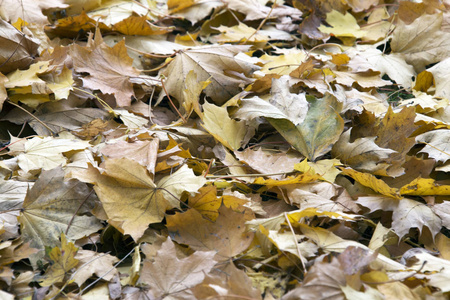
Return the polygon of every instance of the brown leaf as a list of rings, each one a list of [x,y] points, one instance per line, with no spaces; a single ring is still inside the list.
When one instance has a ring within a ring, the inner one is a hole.
[[[86,47],[83,47],[75,44],[71,45],[70,50],[76,72],[85,72],[91,74],[81,79],[85,87],[95,90],[99,90],[106,94],[114,94],[118,106],[129,106],[131,103],[131,97],[134,96],[133,86],[129,79],[132,77],[136,77],[141,73],[132,67],[132,59],[128,56],[124,41],[120,42],[111,48],[104,43],[99,30],[95,33],[95,39],[90,38]]]
[[[216,259],[225,260],[245,251],[253,240],[253,233],[247,232],[245,222],[250,218],[242,212],[236,212],[229,208],[222,206],[219,210],[219,217],[213,222],[204,218],[198,211],[191,209],[184,213],[179,213],[167,217],[167,226],[172,237],[177,242],[189,245],[193,250],[211,250],[217,252]]]
[[[73,239],[77,239],[90,234],[98,230],[102,227],[98,220],[94,217],[86,215],[78,215],[87,211],[92,203],[92,199],[87,185],[74,179],[67,181],[64,180],[64,171],[60,168],[56,168],[51,170],[42,172],[32,189],[28,192],[23,204],[23,210],[19,218],[23,239],[33,247],[39,249],[44,249],[45,246],[54,247],[58,245],[60,235],[68,230],[67,236]],[[83,209],[79,209],[82,204]]]
[[[196,48],[178,53],[176,57],[162,73],[167,79],[164,83],[168,93],[181,101],[186,101],[183,91],[185,90],[185,81],[188,74],[193,69],[199,82],[204,81],[211,80],[211,82],[204,90],[205,94],[213,99],[215,103],[220,105],[241,91],[243,84],[252,82],[249,78],[236,76],[239,72],[247,76],[260,68],[241,57],[235,57],[239,52],[243,52],[247,50],[249,46],[229,45],[224,45],[220,46],[211,46]]]
[[[162,244],[161,248],[156,255],[153,263],[148,260],[145,260],[138,283],[148,285],[151,292],[156,298],[170,296],[171,299],[187,299],[189,294],[187,290],[195,286],[203,281],[205,274],[208,274],[217,262],[214,259],[215,251],[197,251],[188,257],[182,259],[178,259],[176,253],[174,244],[169,237],[167,241]]]
[[[316,299],[320,300],[331,299],[342,300],[346,299],[342,290],[341,287],[346,286],[346,277],[337,258],[333,258],[330,263],[326,262],[316,262],[311,268],[305,277],[301,286],[291,291],[284,296],[281,300],[293,300]]]
[[[245,271],[237,269],[233,263],[228,263],[227,268],[218,274],[223,276],[206,275],[204,281],[200,284],[191,289],[196,299],[210,299],[222,297],[239,297],[251,299],[262,299],[260,291],[254,287],[251,279],[247,275]]]
[[[101,201],[110,223],[123,233],[131,235],[136,241],[143,235],[149,224],[160,222],[164,217],[166,210],[180,206],[179,199],[183,192],[196,192],[207,181],[202,177],[198,177],[185,165],[171,175],[161,178],[156,185],[149,175],[147,169],[135,161],[124,158],[117,159],[108,159],[105,163],[105,172],[102,174],[91,166],[84,174],[80,176],[81,180],[95,184],[95,190]]]
[[[2,46],[0,52],[0,72],[6,74],[17,69],[23,69],[29,66],[33,61],[35,56],[37,56],[39,43],[37,40],[28,37],[24,35],[3,19],[0,19],[0,36],[2,40]],[[2,7],[6,4],[3,2]],[[16,4],[12,4],[13,8]]]

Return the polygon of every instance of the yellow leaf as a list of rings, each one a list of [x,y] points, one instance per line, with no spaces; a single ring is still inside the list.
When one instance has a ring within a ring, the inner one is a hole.
[[[196,112],[199,117],[202,117],[202,113],[199,102],[199,98],[202,90],[206,88],[211,82],[210,80],[200,82],[197,80],[197,76],[193,69],[186,75],[185,84],[186,87],[183,92],[183,96],[184,101],[182,105],[185,110],[185,114],[189,117],[193,110]]]
[[[329,27],[322,25],[318,28],[321,32],[330,34],[342,39],[344,43],[348,45],[352,45],[355,38],[360,38],[364,36],[367,32],[361,30],[354,17],[350,13],[342,14],[336,10],[332,10],[331,12],[327,13],[326,22],[332,27]]]
[[[199,189],[199,193],[194,196],[189,198],[188,203],[190,207],[195,209],[201,213],[204,216],[213,221],[217,220],[218,214],[218,210],[221,204],[221,199],[217,197],[217,190],[215,186],[206,186],[208,187],[203,187]]]
[[[317,217],[325,216],[334,219],[355,221],[359,216],[338,212],[322,211],[315,208],[306,208],[306,209],[290,212],[287,214],[290,222],[291,222],[295,224],[299,223],[302,218],[306,217],[310,217],[319,216]]]
[[[363,185],[370,188],[376,192],[381,194],[387,196],[397,199],[401,199],[402,198],[400,194],[398,189],[392,188],[388,186],[385,182],[377,178],[373,175],[368,173],[362,173],[349,168],[344,168],[346,169],[342,169],[342,175],[346,175],[352,177],[354,180]]]
[[[400,188],[400,193],[403,195],[415,195],[419,196],[436,195],[446,195],[444,196],[450,195],[450,185],[440,185],[436,184],[435,180],[430,178],[416,178],[416,179]]]
[[[60,74],[50,74],[52,75],[52,79],[51,81],[47,83],[47,85],[55,95],[55,100],[67,99],[71,90],[73,89],[72,86],[74,83],[74,81],[72,77],[72,71],[69,69],[64,65],[62,70]]]
[[[124,158],[107,160],[105,164],[105,173],[101,174],[90,166],[84,180],[95,183],[94,188],[102,203],[110,223],[119,230],[125,234],[131,235],[135,241],[143,235],[149,224],[160,222],[164,217],[166,209],[174,208],[180,206],[179,200],[183,192],[191,193],[196,192],[206,182],[206,178],[195,176],[192,171],[185,165],[172,174],[161,179],[155,184],[149,175],[145,167],[134,161]]]
[[[171,14],[172,14],[190,7],[194,5],[196,1],[194,0],[168,0],[167,3],[168,9],[169,9]]]
[[[113,25],[113,29],[125,35],[137,35],[142,36],[163,34],[170,31],[170,27],[159,27],[152,24],[149,19],[145,16],[129,16],[129,17]]]
[[[231,150],[236,150],[241,147],[241,143],[245,135],[247,130],[244,121],[236,121],[230,118],[228,115],[227,109],[224,107],[219,107],[209,103],[205,103],[203,106],[204,111],[202,120],[204,124],[202,126],[212,135],[220,142],[225,146]]]
[[[71,271],[74,268],[78,265],[79,260],[75,259],[75,255],[78,249],[73,243],[67,241],[66,237],[62,232],[61,237],[61,247],[55,247],[50,251],[49,256],[51,265],[46,271],[44,275],[44,279],[40,282],[41,286],[49,286],[56,283],[64,282],[65,278]]]
[[[253,184],[264,185],[270,188],[273,187],[278,186],[282,186],[301,183],[306,183],[314,181],[320,178],[321,176],[317,174],[305,173],[307,174],[302,174],[295,177],[290,176],[286,178],[281,180],[273,179],[265,179],[261,177],[256,178],[253,183]]]
[[[385,272],[379,271],[371,271],[367,273],[361,275],[361,279],[366,282],[371,283],[385,282],[389,281],[389,277],[388,276]]]

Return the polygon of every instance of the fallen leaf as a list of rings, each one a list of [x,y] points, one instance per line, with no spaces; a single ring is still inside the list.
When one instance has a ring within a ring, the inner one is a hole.
[[[96,217],[85,215],[79,215],[83,212],[88,211],[88,207],[92,204],[92,199],[87,185],[74,179],[64,181],[64,171],[60,168],[56,168],[51,170],[42,172],[39,178],[29,192],[28,192],[23,204],[23,210],[19,218],[23,238],[25,242],[29,242],[32,247],[43,250],[45,246],[56,247],[58,243],[61,232],[66,233],[68,238],[77,239],[86,236],[102,228]]]
[[[196,210],[191,209],[183,213],[177,213],[171,216],[166,216],[167,224],[171,237],[176,241],[180,243],[189,245],[193,250],[209,251],[213,251],[218,254],[214,257],[219,260],[225,260],[234,256],[246,250],[249,246],[253,239],[253,233],[247,231],[244,222],[249,220],[249,216],[242,212],[236,212],[229,208],[222,206],[219,210],[219,215],[214,222],[206,219]]]
[[[114,268],[114,264],[118,262],[118,258],[105,253],[99,253],[92,251],[80,249],[76,253],[74,257],[79,263],[80,267],[78,267],[76,271],[71,278],[76,283],[80,286],[84,283],[94,274],[98,277],[104,279],[102,280],[111,281],[113,277],[117,275],[118,273],[117,269]]]
[[[67,158],[62,154],[65,152],[84,149],[90,146],[88,142],[79,140],[61,139],[50,137],[46,137],[42,138],[38,137],[33,137],[25,142],[23,146],[23,150],[19,147],[11,146],[9,150],[13,153],[17,153],[19,167],[25,172],[29,172],[31,170],[39,170],[37,169],[49,170],[57,167],[61,165],[64,166],[67,162]]]
[[[138,240],[143,235],[149,224],[160,222],[164,217],[167,209],[180,207],[180,200],[181,194],[185,191],[189,193],[196,192],[207,181],[202,177],[198,177],[185,165],[171,175],[161,178],[156,185],[149,175],[147,169],[135,161],[124,158],[108,159],[105,163],[105,172],[102,174],[96,169],[90,166],[84,177],[79,179],[96,184],[94,188],[102,203],[109,220],[115,227],[125,234],[131,235],[134,240]]]
[[[406,62],[414,66],[417,72],[423,71],[426,65],[435,63],[449,56],[449,50],[450,42],[449,37],[450,33],[440,30],[443,20],[443,16],[440,12],[436,14],[424,14],[416,19],[410,24],[405,23],[403,20],[399,20],[392,37],[391,47],[393,52],[401,54],[405,58]]]
[[[87,46],[83,47],[75,44],[70,47],[70,51],[76,71],[89,73],[89,75],[83,78],[83,86],[95,90],[99,90],[104,93],[109,94],[114,94],[118,106],[129,106],[131,103],[131,99],[134,95],[133,87],[129,77],[136,77],[141,73],[132,67],[132,59],[128,56],[124,40],[113,47],[108,47],[104,42],[98,29],[93,40],[91,36]]]
[[[51,265],[43,276],[43,280],[39,283],[43,286],[49,286],[56,283],[64,282],[71,271],[74,268],[78,265],[79,261],[75,258],[78,248],[74,246],[75,245],[67,240],[65,235],[61,233],[61,247],[55,247],[50,251],[49,256],[50,261]]]
[[[145,259],[141,275],[137,283],[147,285],[155,297],[170,297],[170,299],[186,299],[186,295],[189,291],[188,289],[200,284],[203,280],[206,273],[207,275],[218,261],[214,261],[215,251],[195,251],[192,255],[178,260],[175,250],[175,246],[169,237],[167,241],[162,244],[161,249],[157,252],[153,263]]]
[[[204,124],[202,126],[212,135],[225,146],[231,150],[236,150],[241,147],[241,143],[246,133],[247,129],[244,122],[231,119],[228,115],[227,109],[224,107],[219,107],[209,103],[206,103],[202,106],[204,110],[202,120]]]
[[[401,238],[408,233],[411,228],[418,228],[421,233],[424,225],[428,228],[432,234],[433,237],[441,230],[442,224],[441,220],[428,206],[416,201],[407,198],[397,199],[393,199],[388,197],[378,196],[367,196],[363,197],[359,197],[357,203],[369,208],[372,211],[380,210],[387,211],[393,211],[392,220],[392,230]]]
[[[0,35],[2,39],[2,49],[0,53],[0,64],[1,62],[0,72],[6,74],[17,69],[22,69],[28,67],[33,61],[33,57],[37,56],[39,44],[37,40],[22,34],[18,31],[10,24],[2,18],[0,21]],[[5,6],[1,5],[3,9]]]
[[[239,52],[245,52],[250,47],[235,45],[222,45],[220,46],[208,46],[195,48],[178,53],[175,58],[162,73],[168,79],[163,83],[168,93],[181,101],[186,101],[183,91],[185,90],[185,79],[190,71],[193,70],[197,76],[197,81],[206,81],[210,80],[211,82],[204,90],[205,94],[213,99],[214,103],[221,105],[243,89],[244,84],[252,82],[249,78],[237,76],[237,74],[241,73],[248,76],[260,68],[250,62],[248,55],[236,56]]]

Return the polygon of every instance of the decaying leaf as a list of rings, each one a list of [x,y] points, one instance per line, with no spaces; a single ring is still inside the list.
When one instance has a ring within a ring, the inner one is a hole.
[[[191,170],[185,165],[171,175],[162,178],[155,184],[149,175],[147,169],[137,162],[124,158],[108,159],[105,164],[105,172],[102,174],[96,169],[90,166],[83,180],[94,183],[96,192],[111,223],[125,234],[129,234],[136,240],[140,238],[149,224],[159,222],[164,218],[165,212],[168,209],[180,207],[180,198],[183,192],[191,193],[196,192],[205,182],[204,178],[195,176]]]
[[[64,181],[64,171],[60,168],[56,168],[48,171],[44,171],[26,196],[23,205],[23,210],[19,218],[22,234],[25,241],[29,242],[32,247],[42,250],[46,247],[56,247],[61,233],[65,233],[70,239],[78,239],[89,235],[102,227],[99,222],[95,217],[81,214],[87,212],[92,204],[91,194],[87,185],[74,179]]]
[[[85,72],[90,74],[83,78],[83,85],[88,88],[95,90],[99,90],[106,94],[114,94],[116,102],[120,106],[129,106],[131,103],[131,97],[135,95],[129,78],[138,76],[141,73],[132,67],[132,60],[128,55],[126,50],[124,41],[117,44],[112,48],[106,45],[103,41],[100,31],[97,31],[94,39],[91,37],[86,47],[82,47],[74,44],[71,48],[71,53],[75,68],[79,72]]]
[[[63,282],[72,270],[74,268],[78,265],[79,261],[75,259],[75,255],[78,249],[73,243],[69,242],[63,233],[61,236],[61,247],[55,247],[51,250],[49,254],[49,258],[51,262],[51,265],[44,275],[44,279],[40,282],[42,286],[48,286],[56,283]]]
[[[0,5],[0,291],[0,298],[41,299],[238,299],[447,299],[449,294],[450,226],[450,116],[449,1],[309,0],[185,0],[149,1],[27,0],[3,0]]]
[[[204,90],[205,94],[213,99],[215,103],[220,105],[241,91],[244,85],[251,82],[250,78],[239,76],[239,74],[244,74],[244,76],[248,76],[260,67],[253,64],[247,55],[239,56],[235,56],[240,52],[245,52],[250,47],[246,46],[224,45],[220,46],[209,46],[196,48],[178,53],[176,57],[162,73],[167,79],[164,83],[168,93],[181,101],[186,101],[185,96],[183,92],[185,88],[185,78],[192,69],[197,75],[197,81],[206,81],[210,80],[211,82]]]
[[[138,282],[139,284],[148,286],[154,297],[168,296],[172,299],[186,299],[186,292],[189,296],[189,289],[202,282],[205,276],[213,267],[218,262],[214,260],[215,251],[197,251],[193,254],[180,260],[177,256],[175,249],[175,245],[169,237],[166,242],[164,242],[154,258],[154,263],[148,260],[144,261],[143,271],[141,272],[141,276]]]
[[[192,209],[182,214],[178,213],[172,216],[167,216],[167,225],[173,239],[180,243],[189,245],[193,249],[201,251],[213,251],[217,252],[216,259],[225,260],[234,256],[248,248],[253,238],[253,233],[247,231],[244,224],[248,220],[250,216],[244,212],[236,212],[229,208],[222,206],[219,210],[219,216],[215,221],[207,220],[197,211]]]

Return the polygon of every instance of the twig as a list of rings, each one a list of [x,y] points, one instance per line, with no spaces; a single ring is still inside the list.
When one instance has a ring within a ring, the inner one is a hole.
[[[185,123],[187,123],[186,119],[185,119],[176,107],[173,102],[169,94],[166,89],[163,78],[161,78],[161,84],[168,99],[171,104],[183,121]]]
[[[297,251],[297,253],[299,257],[302,264],[303,269],[306,273],[305,260],[305,259],[301,253],[300,249],[298,245],[297,239],[295,235],[295,233],[291,224],[288,217],[286,212],[284,212],[284,216],[290,229],[293,236],[293,238]]]
[[[99,281],[105,276],[111,272],[111,271],[115,270],[117,266],[121,263],[130,255],[135,251],[135,247],[128,253],[118,262],[109,270],[103,274],[98,278],[90,284],[84,288],[79,292],[79,296],[80,295],[86,290],[97,283]]]
[[[276,4],[277,0],[275,0],[270,10],[267,15],[262,21],[255,31],[244,41],[245,43],[249,42],[252,37],[259,31],[266,22],[270,16]]]
[[[55,132],[43,122],[38,118],[34,115],[19,105],[15,103],[10,100],[7,100],[8,103],[20,109],[29,115],[43,126],[47,129],[49,130],[52,135],[56,135],[56,132]]]
[[[252,174],[234,175],[207,175],[206,178],[226,178],[245,177],[260,177],[278,175],[285,175],[292,172],[281,172],[277,173],[259,174]]]

